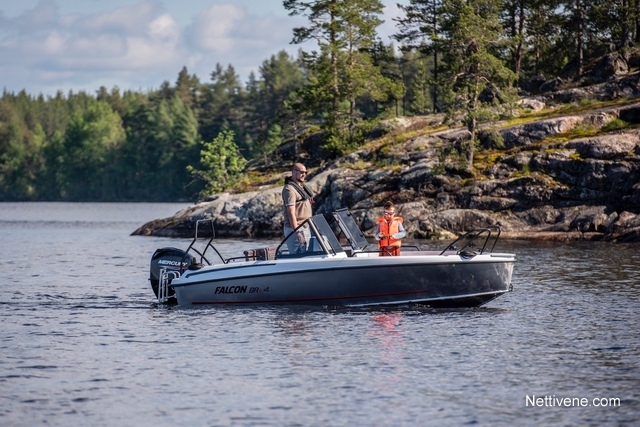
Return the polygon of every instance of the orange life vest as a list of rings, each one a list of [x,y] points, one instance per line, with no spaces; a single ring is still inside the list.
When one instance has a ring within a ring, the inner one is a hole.
[[[379,249],[381,250],[389,246],[400,247],[401,245],[401,240],[392,238],[391,236],[399,232],[399,224],[404,220],[400,217],[393,217],[390,223],[384,218],[378,218],[379,231],[385,235],[385,237],[379,240],[378,243]]]

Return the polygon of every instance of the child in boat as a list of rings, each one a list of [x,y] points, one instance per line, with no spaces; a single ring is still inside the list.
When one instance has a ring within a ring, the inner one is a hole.
[[[395,208],[392,202],[387,202],[384,206],[384,213],[383,217],[379,218],[375,235],[375,239],[378,241],[378,245],[380,256],[400,256],[401,240],[406,236],[406,232],[402,224],[402,217],[395,217]]]

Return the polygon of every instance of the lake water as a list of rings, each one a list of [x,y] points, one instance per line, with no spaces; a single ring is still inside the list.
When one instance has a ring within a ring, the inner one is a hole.
[[[166,246],[187,247],[188,240],[129,236],[143,222],[173,214],[185,205],[153,204],[0,203],[0,322],[0,426],[8,426],[294,426],[361,426],[558,425],[605,426],[640,425],[640,246],[632,244],[499,242],[498,250],[517,252],[512,292],[478,309],[438,310],[423,308],[348,310],[201,307],[196,309],[157,306],[148,283],[148,263],[155,248]],[[222,240],[219,247],[226,257],[274,241]],[[431,249],[445,246],[423,243]]]

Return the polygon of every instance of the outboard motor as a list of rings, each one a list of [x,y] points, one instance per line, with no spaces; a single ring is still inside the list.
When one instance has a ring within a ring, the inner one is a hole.
[[[176,272],[180,274],[190,266],[196,262],[195,257],[189,253],[187,253],[183,250],[171,247],[156,249],[151,259],[150,270],[150,283],[156,297],[158,297],[160,276],[162,268],[168,272]],[[167,296],[170,297],[174,295],[174,290],[171,287]]]

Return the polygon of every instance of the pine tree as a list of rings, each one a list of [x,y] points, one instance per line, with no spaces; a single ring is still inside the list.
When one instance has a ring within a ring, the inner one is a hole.
[[[174,92],[180,99],[184,105],[184,106],[193,111],[197,116],[197,111],[196,111],[200,96],[201,84],[199,78],[195,75],[190,75],[186,67],[183,67],[177,78]]]
[[[410,0],[408,5],[397,5],[405,12],[404,16],[396,19],[398,31],[393,37],[403,44],[403,50],[415,50],[423,55],[432,57],[432,90],[433,112],[439,111],[439,96],[436,82],[439,82],[440,59],[443,49],[443,38],[441,18],[444,13],[443,8],[443,0]]]
[[[412,92],[413,94],[412,110],[420,114],[426,114],[429,104],[430,106],[431,97],[429,91],[429,78],[427,68],[427,62],[425,58],[417,59],[417,70],[413,78]]]
[[[304,57],[312,71],[307,84],[299,93],[308,112],[320,112],[323,120],[323,127],[326,133],[324,146],[331,152],[340,152],[358,141],[359,135],[355,127],[361,115],[357,108],[357,99],[366,95],[374,99],[384,99],[388,82],[373,64],[366,50],[374,46],[376,29],[383,21],[378,17],[382,12],[382,3],[378,0],[320,0],[307,2],[299,0],[285,0],[283,4],[291,15],[306,15],[310,23],[308,27],[299,27],[294,29],[293,43],[300,43],[310,40],[316,40],[320,52],[314,51]]]
[[[566,44],[561,38],[563,23],[557,11],[559,9],[558,0],[530,0],[531,4],[527,29],[527,43],[529,47],[526,51],[530,55],[525,55],[524,60],[528,64],[523,71],[525,77],[556,75],[567,62],[567,57],[564,52],[566,48]]]
[[[244,141],[245,129],[245,112],[243,108],[245,101],[245,93],[235,69],[230,65],[225,69],[220,64],[216,64],[215,70],[211,74],[211,83],[203,85],[201,103],[199,107],[200,115],[200,134],[205,141],[213,140],[222,130],[233,130],[240,141],[239,146],[243,149],[248,149],[242,141]]]
[[[500,0],[444,0],[443,32],[447,35],[444,61],[446,65],[443,83],[446,102],[451,114],[460,110],[464,112],[464,119],[471,136],[468,151],[468,168],[472,170],[478,121],[486,112],[480,99],[480,95],[485,89],[489,89],[496,94],[496,99],[510,98],[516,76],[494,53],[499,48],[498,43],[504,39],[503,30],[498,18]]]

